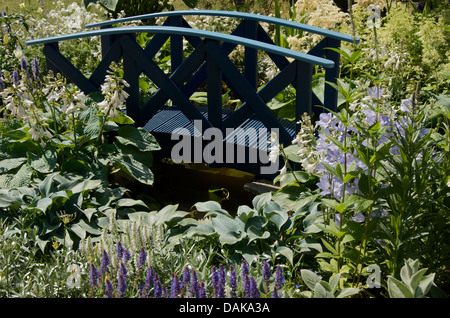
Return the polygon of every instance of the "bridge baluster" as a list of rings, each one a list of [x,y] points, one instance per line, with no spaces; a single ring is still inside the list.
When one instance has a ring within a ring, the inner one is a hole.
[[[214,62],[209,53],[206,56],[207,82],[207,95],[208,119],[212,126],[220,129],[222,126],[222,72],[215,62]],[[205,46],[207,50],[210,45],[209,40],[207,40]],[[216,41],[212,41],[218,46],[221,45]]]

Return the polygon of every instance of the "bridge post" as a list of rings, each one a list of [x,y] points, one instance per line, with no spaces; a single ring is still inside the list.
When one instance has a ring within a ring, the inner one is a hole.
[[[132,48],[129,48],[122,50],[123,62],[124,74],[123,78],[129,85],[129,87],[125,87],[125,91],[129,94],[129,96],[126,101],[126,105],[127,115],[134,119],[137,125],[141,126],[145,124],[144,122],[140,122],[140,106],[139,83],[139,67],[137,63],[134,55],[132,51],[128,51]],[[121,34],[121,41],[125,37],[132,38],[132,41],[136,41],[136,34]]]
[[[325,58],[334,61],[334,67],[326,70],[325,75],[325,82],[324,107],[325,107],[334,111],[337,111],[338,91],[332,86],[326,83],[332,83],[336,84],[339,74],[340,54],[334,50],[326,49],[325,52]],[[326,38],[326,48],[332,48],[339,49],[341,41],[336,39],[330,38]]]
[[[207,86],[207,94],[208,120],[212,126],[221,129],[222,127],[222,73],[219,67],[215,63],[211,57],[209,53],[206,53],[206,62],[207,76],[206,80]],[[216,41],[211,40],[207,40],[204,47],[208,48],[214,41],[219,46],[220,44]]]
[[[244,58],[245,70],[245,77],[254,88],[257,88],[258,77],[257,74],[257,56],[258,52],[256,49],[245,47],[245,54]],[[258,25],[259,25],[257,21],[248,20],[244,20],[244,37],[254,40],[256,40],[258,36]]]
[[[182,64],[183,58],[183,36],[179,35],[175,35],[171,34],[170,37],[171,60],[171,69],[172,73]],[[168,25],[178,27],[183,27],[183,16],[172,16],[168,18]]]
[[[51,70],[56,77],[56,74],[60,73],[60,71],[56,65],[52,62],[52,59],[45,53],[51,48],[58,52],[59,52],[59,46],[58,42],[51,42],[53,43],[48,43],[44,45],[44,54],[46,57],[46,63],[47,73]]]
[[[101,38],[101,50],[102,58],[104,58],[112,46],[114,42],[114,40],[118,37],[114,35],[102,35]],[[111,27],[112,26],[101,26],[100,29],[107,29]]]

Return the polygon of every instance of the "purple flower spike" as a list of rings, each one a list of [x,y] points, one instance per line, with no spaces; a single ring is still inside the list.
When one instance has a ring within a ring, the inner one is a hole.
[[[103,249],[102,260],[101,266],[100,268],[100,272],[102,276],[105,271],[106,273],[107,268],[110,263],[109,257],[108,253],[104,250]]]
[[[231,294],[231,298],[237,298],[237,292],[236,294],[237,288],[237,275],[235,270],[233,266],[231,264],[230,266],[230,280]]]
[[[118,297],[122,298],[123,296],[124,298],[127,286],[126,280],[124,276],[125,275],[119,274],[118,283]]]
[[[122,259],[124,252],[123,246],[122,245],[120,241],[117,244],[116,262],[117,261],[118,261]]]
[[[280,265],[278,265],[276,271],[276,279],[275,284],[279,290],[281,288],[285,281],[283,274],[283,271]]]
[[[96,267],[91,262],[90,273],[90,285],[94,287],[97,287],[98,285],[98,280],[100,276],[100,273]]]
[[[191,283],[189,291],[189,297],[192,298],[199,298],[199,287],[198,278],[196,273],[194,269],[192,272],[191,279]]]
[[[251,277],[250,282],[250,297],[253,298],[260,298],[260,294],[256,281],[254,277]]]
[[[144,248],[142,247],[139,254],[138,267],[141,268],[144,266],[146,258],[146,252]]]
[[[106,278],[105,287],[105,298],[114,298],[114,288],[111,282],[108,278]]]

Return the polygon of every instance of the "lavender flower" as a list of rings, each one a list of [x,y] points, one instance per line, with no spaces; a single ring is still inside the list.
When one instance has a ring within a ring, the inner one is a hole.
[[[122,259],[124,252],[123,246],[122,245],[120,241],[117,243],[116,256],[116,262],[120,261]]]
[[[105,298],[114,298],[114,288],[109,278],[106,278],[105,287]]]
[[[20,84],[19,79],[19,72],[16,70],[15,69],[12,73],[12,82],[14,86],[18,86]]]
[[[237,275],[235,270],[233,266],[231,264],[230,266],[230,280],[231,294],[231,298],[237,298],[237,292],[236,294],[237,288]]]
[[[226,272],[223,265],[220,262],[219,267],[219,274],[218,272],[219,277],[219,281],[224,287],[226,284]]]
[[[33,80],[40,85],[41,84],[40,77],[40,67],[39,62],[37,58],[33,58],[31,62],[31,67],[33,76]]]
[[[124,252],[124,260],[125,264],[128,262],[131,257],[131,253],[130,250],[126,249]]]
[[[214,297],[217,298],[217,295],[219,286],[219,277],[215,266],[213,266],[211,270],[211,277],[212,285],[213,289]]]
[[[142,247],[139,254],[138,265],[137,263],[138,268],[142,268],[144,266],[146,258],[146,252],[144,248]]]
[[[91,262],[90,273],[90,285],[94,287],[97,287],[98,285],[98,280],[100,276],[100,273],[96,267]]]
[[[191,279],[191,283],[189,291],[189,297],[194,298],[196,297],[199,298],[199,287],[198,278],[196,273],[194,269],[192,272]]]
[[[270,266],[266,259],[263,263],[263,268],[262,270],[263,278],[266,282],[267,281],[270,279],[271,272],[270,274]]]
[[[252,277],[250,279],[250,298],[258,298],[260,297],[260,293],[255,279],[256,278]]]
[[[178,298],[180,291],[179,286],[180,288],[179,280],[178,276],[176,274],[172,273],[171,274],[172,278],[171,289],[171,293],[170,298]]]
[[[276,285],[279,290],[281,288],[285,281],[283,274],[283,271],[280,265],[278,265],[276,269],[276,274],[275,287]]]
[[[31,77],[28,70],[28,67],[25,57],[22,56],[20,59],[20,64],[21,70],[23,70],[27,76],[28,79],[31,79]]]
[[[159,278],[157,274],[156,276],[154,289],[154,293],[153,297],[156,298],[160,298],[162,295],[162,286],[159,280]]]
[[[250,298],[251,296],[250,284],[250,280],[247,274],[243,278],[243,297],[246,298]]]
[[[241,263],[241,276],[243,280],[244,278],[244,277],[249,275],[249,269],[247,261],[244,258]]]
[[[263,263],[263,268],[262,270],[263,278],[265,282],[265,289],[266,295],[269,291],[269,282],[271,274],[270,270],[270,266],[268,262],[265,260]]]
[[[129,276],[128,275],[128,273],[124,262],[121,262],[119,271],[119,275],[123,275],[121,276],[125,277],[123,278],[128,280]]]
[[[204,282],[200,282],[199,287],[199,293],[198,298],[207,298],[206,294],[206,290]]]
[[[191,273],[189,267],[187,266],[185,266],[183,273],[183,279],[182,281],[183,285],[187,285],[190,280]]]
[[[278,293],[278,287],[275,285],[273,289],[272,296],[272,298],[280,298],[279,294]]]
[[[151,286],[153,286],[154,278],[155,274],[154,270],[152,266],[150,266],[147,270],[146,278],[145,280],[140,287],[139,295],[141,298],[149,296],[148,295],[148,291]]]
[[[103,249],[102,260],[101,266],[100,268],[100,272],[102,276],[105,271],[106,273],[107,268],[110,263],[109,257],[107,252],[104,250]]]
[[[123,274],[119,274],[118,281],[118,297],[124,297],[126,291],[127,285],[126,280]]]

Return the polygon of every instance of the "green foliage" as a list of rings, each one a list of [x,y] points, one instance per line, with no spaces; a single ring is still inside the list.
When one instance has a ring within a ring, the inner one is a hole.
[[[172,1],[166,0],[149,0],[145,1],[139,0],[128,0],[124,1],[120,0],[84,0],[83,2],[86,8],[92,3],[98,3],[105,8],[110,12],[116,17],[122,10],[126,16],[133,16],[137,15],[153,13],[157,12],[161,12],[165,10],[173,10]],[[183,0],[184,4],[191,8],[195,8],[197,1],[195,0]]]
[[[322,280],[322,278],[312,271],[303,269],[301,272],[301,276],[304,283],[312,292],[308,291],[303,292],[303,297],[314,298],[343,298],[352,296],[358,294],[360,290],[356,288],[345,288],[341,289],[339,288],[340,278],[341,274],[339,273],[330,278],[329,282]]]
[[[292,266],[299,254],[317,250],[321,251],[321,247],[314,237],[317,232],[316,221],[320,222],[318,204],[311,203],[300,207],[295,211],[289,211],[273,200],[270,192],[256,197],[253,201],[253,208],[246,206],[240,206],[235,217],[231,216],[227,211],[223,210],[219,203],[212,201],[196,203],[194,213],[205,213],[203,218],[199,220],[188,218],[182,218],[177,221],[173,219],[177,214],[170,214],[171,218],[164,223],[173,223],[168,233],[168,239],[171,244],[176,245],[183,239],[198,238],[205,240],[224,251],[230,260],[239,261],[243,256],[250,264],[261,257],[275,260],[279,258],[286,259]],[[165,209],[158,213],[158,218],[164,213]],[[277,198],[281,203],[284,199]]]
[[[153,164],[152,152],[161,149],[154,137],[142,128],[135,128],[131,119],[115,109],[118,105],[109,100],[108,96],[122,93],[120,86],[121,79],[112,73],[106,78],[110,81],[118,81],[111,91],[105,91],[105,96],[94,94],[85,98],[82,94],[66,85],[62,78],[51,76],[45,79],[46,89],[42,91],[39,86],[28,87],[25,72],[19,89],[14,84],[1,93],[8,103],[5,107],[8,121],[3,122],[0,145],[0,161],[2,165],[0,172],[0,216],[12,223],[7,227],[13,232],[16,225],[13,218],[19,214],[30,228],[37,227],[39,232],[35,239],[38,246],[44,251],[49,243],[55,240],[69,248],[76,247],[79,241],[88,235],[99,236],[104,225],[104,219],[113,211],[124,215],[137,209],[149,210],[144,202],[122,198],[128,190],[120,186],[112,185],[115,176],[120,172],[131,181],[149,185],[153,184],[154,176],[150,168]],[[33,104],[32,113],[21,112],[20,107]],[[27,103],[28,98],[33,98],[34,104]],[[12,122],[19,127],[11,129]]]
[[[425,275],[427,268],[423,268],[419,270],[419,261],[417,260],[407,259],[400,272],[401,281],[391,276],[388,277],[387,283],[389,294],[391,298],[423,298],[428,296],[437,297],[442,297],[446,298],[446,295],[433,283],[435,274]]]

